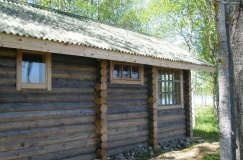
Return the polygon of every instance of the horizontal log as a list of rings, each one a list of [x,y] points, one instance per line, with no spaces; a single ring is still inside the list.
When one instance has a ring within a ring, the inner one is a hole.
[[[16,49],[12,49],[3,47],[0,47],[0,56],[3,57],[16,57],[17,52]]]
[[[162,122],[158,122],[158,128],[162,128],[176,125],[185,125],[185,121],[183,120],[181,121],[174,121],[166,123]]]
[[[106,76],[108,72],[109,71],[105,68],[100,68],[102,69],[97,69],[96,72],[97,75]]]
[[[103,104],[101,105],[96,105],[95,109],[97,113],[106,113],[107,109],[107,105]],[[101,118],[102,118],[102,117],[101,116]]]
[[[146,118],[140,118],[138,119],[132,119],[124,120],[114,121],[108,122],[107,126],[108,128],[121,127],[130,126],[134,126],[143,124],[147,124],[148,123],[148,119]]]
[[[111,149],[124,146],[129,145],[140,143],[149,141],[148,140],[148,137],[146,136],[142,137],[139,137],[131,139],[119,140],[121,141],[108,142],[107,150],[108,148],[108,150]]]
[[[172,115],[176,115],[185,114],[185,109],[170,109],[172,110],[168,109],[170,110],[159,110],[158,112],[158,116]]]
[[[180,129],[178,130],[169,132],[165,132],[160,134],[158,134],[158,139],[166,138],[169,137],[173,137],[179,135],[187,133],[186,132],[186,130],[184,129]]]
[[[100,119],[96,119],[95,123],[97,127],[106,127],[107,125],[107,120],[104,118]]]
[[[52,70],[55,71],[61,70],[65,71],[69,71],[84,72],[91,72],[95,73],[96,69],[96,67],[92,65],[81,65],[83,64],[76,65],[71,63],[67,65],[68,64],[58,63],[54,63],[56,62],[52,63]]]
[[[100,142],[106,142],[108,138],[107,134],[97,134],[97,141]],[[103,148],[102,146],[101,148]]]
[[[107,90],[100,90],[96,92],[96,96],[100,98],[106,98],[107,96]]]
[[[71,141],[78,141],[78,140],[94,138],[96,137],[96,134],[92,132],[83,132],[85,133],[80,133],[62,134],[60,136],[60,134],[48,137],[41,138],[27,139],[15,140],[17,141],[2,142],[0,146],[0,151],[6,151],[23,149],[28,148],[47,145],[58,143],[61,143]]]
[[[2,122],[18,122],[22,121],[35,120],[42,119],[42,120],[62,118],[73,117],[78,117],[83,118],[84,121],[89,118],[92,119],[92,118],[95,114],[95,111],[92,109],[78,109],[74,110],[65,110],[47,111],[43,111],[17,112],[4,113],[0,113],[0,126]]]
[[[142,99],[143,100],[147,100],[147,94],[142,94],[134,93],[136,94],[130,93],[131,94],[126,93],[128,94],[124,94],[116,93],[117,94],[113,93],[113,94],[108,93],[109,100],[112,100],[110,101],[115,100],[135,100],[140,99],[138,100]]]
[[[66,94],[94,94],[94,89],[90,87],[86,88],[52,88],[52,90],[51,91],[36,89],[20,89],[22,90],[17,92],[19,93],[24,94],[32,93],[30,94],[39,94],[37,93],[41,94],[45,93],[46,94],[61,94],[59,93]],[[4,87],[6,88],[1,88],[0,90],[0,94],[15,94],[17,93],[16,88],[17,87],[13,88],[9,87]]]
[[[176,133],[176,130],[185,129],[185,125],[174,125],[170,126],[161,128],[158,128],[158,133],[161,134],[165,132],[175,131]]]
[[[14,57],[4,57],[0,55],[0,68],[3,67],[10,67],[15,68],[16,66],[16,58]]]
[[[39,111],[49,111],[64,110],[68,110],[83,109],[87,109],[91,108],[93,109],[95,105],[95,102],[93,101],[84,101],[80,102],[75,102],[77,103],[69,102],[61,102],[54,103],[56,102],[44,103],[1,103],[0,112],[0,113],[11,112],[20,112]]]
[[[94,80],[96,79],[96,75],[94,73],[90,72],[77,72],[77,73],[73,71],[72,72],[70,71],[57,71],[59,72],[55,71],[52,71],[52,77],[55,78],[65,78],[70,79],[68,78],[73,79],[83,79],[90,80]]]
[[[102,68],[107,68],[108,62],[105,60],[101,60],[99,61],[98,62],[98,66]]]
[[[148,113],[146,112],[136,112],[134,113],[127,113],[117,114],[113,114],[107,115],[107,120],[110,121],[122,120],[131,119],[141,118],[148,117]]]
[[[1,77],[3,75],[16,75],[16,68],[12,67],[4,67],[0,66],[0,73]]]
[[[55,144],[43,146],[37,147],[28,148],[20,150],[16,150],[12,151],[2,152],[0,153],[0,157],[4,159],[5,160],[15,159],[18,158],[27,157],[35,155],[42,154],[59,151],[73,148],[74,147],[78,147],[82,148],[83,147],[87,147],[92,146],[96,144],[95,139],[85,139],[85,140],[69,142]]]
[[[30,102],[61,102],[59,101],[66,102],[70,102],[86,100],[94,101],[95,97],[93,94],[46,94],[42,93],[44,94],[11,94],[11,98],[10,100],[9,95],[5,94],[6,95],[0,95],[0,102],[3,103],[13,103]]]
[[[25,130],[16,131],[0,132],[0,142],[4,142],[16,140],[23,139],[41,138],[54,135],[63,134],[69,134],[79,132],[85,132],[94,131],[95,129],[95,125],[93,124],[84,124],[80,125],[74,125],[58,127],[48,128],[41,128]]]
[[[138,144],[134,144],[120,147],[110,149],[106,152],[108,152],[108,156],[110,156],[118,154],[123,152],[128,151],[137,147],[138,146],[144,145],[144,143],[136,143]]]
[[[136,112],[147,112],[148,108],[146,105],[139,105],[135,106],[131,105],[132,106],[120,107],[110,107],[110,105],[107,111],[107,114],[111,115],[114,114],[131,113]]]
[[[148,130],[148,126],[147,124],[143,124],[141,125],[137,125],[126,127],[109,128],[108,129],[108,136],[110,136],[116,134],[126,133],[131,132],[137,131]]]
[[[107,106],[110,107],[124,107],[139,106],[143,106],[147,105],[147,100],[145,99],[141,99],[125,100],[110,100],[110,98],[108,98]]]
[[[134,90],[143,88],[146,89],[147,89],[148,85],[147,83],[146,83],[148,79],[145,77],[144,78],[144,85],[140,85],[128,84],[117,84],[113,83],[108,85],[109,90],[110,89],[117,88],[129,89],[134,91]]]
[[[96,59],[92,58],[83,57],[79,56],[73,56],[61,54],[52,54],[52,57],[53,63],[59,63],[69,66],[67,65],[71,65],[70,64],[79,66],[79,65],[83,66],[81,65],[88,65],[95,66],[96,64]]]
[[[32,160],[38,160],[57,159],[69,158],[70,157],[82,155],[90,153],[91,155],[95,153],[96,147],[94,146],[90,146],[92,147],[86,147],[81,149],[79,148],[73,148],[66,150],[55,152],[44,154],[32,156],[31,157]],[[30,160],[30,157],[26,157],[28,158],[15,159],[18,160]]]
[[[102,82],[106,83],[108,80],[107,76],[106,75],[102,76],[101,75],[97,75],[96,80],[98,83],[104,83]]]
[[[105,83],[99,83],[95,85],[95,88],[97,91],[102,90],[106,90],[107,88],[107,84]]]
[[[117,88],[109,88],[108,93],[112,95],[113,94],[119,93],[120,94],[128,94],[132,93],[143,94],[147,94],[148,90],[145,88],[139,88],[135,90],[120,88],[121,87]]]
[[[100,105],[108,103],[107,102],[107,98],[96,98],[95,101],[97,105]]]
[[[73,87],[81,89],[84,88],[94,88],[95,82],[95,80],[91,80],[77,79],[72,79],[68,78],[70,79],[64,78],[52,78],[52,88],[73,88]]]
[[[112,135],[108,135],[108,143],[112,141],[117,141],[126,139],[130,139],[139,137],[143,137],[148,136],[149,133],[148,130],[139,130],[141,131],[130,132],[119,134]]]
[[[92,160],[96,159],[96,154],[92,153],[92,154],[83,155],[69,158],[68,158],[62,160],[82,160],[80,159],[88,160]]]
[[[1,86],[8,87],[8,86],[13,87],[13,86],[16,87],[16,80],[10,77],[9,79],[9,77],[5,78],[4,76],[1,76],[0,83],[0,88]]]
[[[185,115],[171,115],[167,116],[162,116],[158,117],[158,122],[168,122],[172,121],[185,120]]]
[[[3,131],[24,130],[38,128],[56,127],[61,126],[81,124],[95,123],[95,116],[83,117],[81,116],[79,117],[66,118],[54,119],[36,120],[30,121],[16,122],[0,123],[0,130]]]

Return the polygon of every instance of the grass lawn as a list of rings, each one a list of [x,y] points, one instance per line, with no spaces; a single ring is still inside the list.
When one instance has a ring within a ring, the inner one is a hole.
[[[204,139],[209,142],[212,142],[219,141],[219,135],[218,124],[217,120],[216,115],[214,112],[214,108],[211,106],[207,106],[199,107],[199,106],[195,108],[196,128],[195,126],[193,133],[195,138],[196,137],[200,137]]]

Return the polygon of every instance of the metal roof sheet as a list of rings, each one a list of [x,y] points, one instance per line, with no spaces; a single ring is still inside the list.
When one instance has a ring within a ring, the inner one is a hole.
[[[202,65],[211,65],[206,62],[182,49],[172,44],[155,37],[128,30],[99,22],[86,18],[60,12],[28,4],[10,0],[0,0],[0,32],[10,34],[42,39],[50,41],[54,41],[97,48],[108,50],[117,51],[130,54],[146,56],[180,62]]]

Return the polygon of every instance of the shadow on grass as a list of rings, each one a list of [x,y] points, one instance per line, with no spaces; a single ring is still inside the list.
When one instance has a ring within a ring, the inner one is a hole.
[[[212,131],[208,132],[203,130],[198,129],[194,129],[193,131],[193,135],[194,137],[198,137],[202,138],[206,141],[211,143],[212,142],[218,142],[219,140],[219,133],[216,131]]]

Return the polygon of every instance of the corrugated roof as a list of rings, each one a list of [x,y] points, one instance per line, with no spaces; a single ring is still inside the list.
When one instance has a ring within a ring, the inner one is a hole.
[[[54,41],[97,48],[107,50],[118,51],[124,53],[147,56],[162,59],[180,62],[202,65],[211,65],[184,50],[172,44],[155,37],[139,33],[99,22],[89,19],[72,15],[65,14],[54,10],[47,9],[33,5],[18,2],[9,0],[0,0],[0,32],[10,34],[42,39],[50,41]]]

